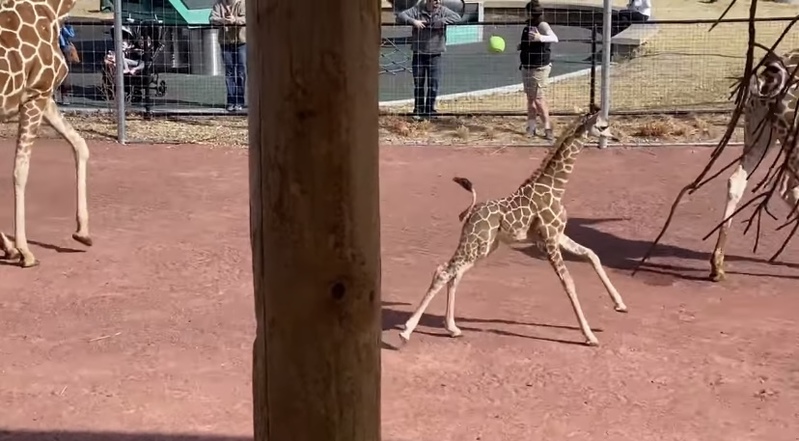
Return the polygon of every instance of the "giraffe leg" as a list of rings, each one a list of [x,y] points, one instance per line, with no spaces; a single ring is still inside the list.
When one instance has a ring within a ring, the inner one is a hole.
[[[590,328],[582,310],[579,302],[573,280],[569,272],[564,263],[560,249],[560,243],[558,239],[554,238],[548,238],[544,241],[548,260],[555,271],[560,281],[568,296],[582,332],[586,340],[586,344],[590,346],[598,346],[598,340]]]
[[[11,260],[15,260],[19,259],[20,255],[15,246],[8,238],[4,233],[0,232],[0,249],[4,254],[4,259]]]
[[[726,219],[734,213],[742,197],[747,185],[749,176],[760,161],[776,142],[778,136],[774,127],[767,122],[763,123],[762,116],[756,111],[753,115],[745,114],[744,135],[744,152],[739,165],[728,179],[727,192],[727,198],[723,218]],[[711,270],[710,279],[715,282],[721,281],[725,278],[724,263],[724,256],[729,230],[733,219],[728,219],[720,228],[716,244],[711,259]]]
[[[739,202],[742,197],[748,182],[748,172],[743,165],[739,165],[728,180],[727,193],[727,199],[723,217],[724,220],[734,213]],[[728,232],[733,219],[728,219],[720,228],[716,244],[711,259],[711,272],[710,277],[712,281],[716,282],[724,280],[725,276],[724,267],[724,249],[726,245]]]
[[[457,288],[463,276],[472,266],[471,264],[462,267],[457,270],[453,278],[447,283],[447,303],[445,319],[445,328],[449,333],[451,337],[459,337],[462,335],[462,331],[456,326],[454,317],[455,303],[455,296]]]
[[[422,315],[436,294],[457,275],[449,271],[451,264],[441,264],[436,268],[429,288],[417,308],[404,325],[404,330],[400,332],[400,336],[406,343],[410,338],[411,334],[417,326]]]
[[[564,234],[560,235],[560,244],[562,248],[571,253],[589,260],[598,276],[605,287],[615,306],[616,312],[627,312],[627,308],[622,298],[608,277],[603,267],[599,258],[593,250],[578,243]]]
[[[25,194],[29,171],[32,147],[40,126],[44,110],[50,98],[40,98],[26,102],[22,107],[19,117],[19,123],[18,136],[13,174],[15,205],[15,234],[16,248],[21,256],[20,266],[27,268],[39,265],[28,246],[25,221],[26,217],[26,207]]]
[[[87,196],[87,164],[89,157],[89,149],[84,139],[62,116],[54,100],[49,99],[44,115],[45,120],[62,136],[69,142],[73,149],[76,171],[76,220],[77,226],[72,238],[83,245],[92,246],[93,242],[89,233],[89,220]]]

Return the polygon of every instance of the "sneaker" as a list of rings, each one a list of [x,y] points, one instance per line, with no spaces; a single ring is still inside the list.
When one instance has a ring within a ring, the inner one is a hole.
[[[526,131],[527,135],[533,137],[537,136],[537,131],[535,127],[527,126]]]
[[[228,112],[232,112],[235,111],[235,106],[231,104],[228,104],[226,107],[226,111]]]
[[[554,140],[554,136],[553,131],[550,127],[550,129],[545,129],[545,133],[544,138],[549,141],[550,141]]]
[[[243,111],[243,106],[241,105],[236,105],[233,107],[233,111],[235,112],[239,112]]]

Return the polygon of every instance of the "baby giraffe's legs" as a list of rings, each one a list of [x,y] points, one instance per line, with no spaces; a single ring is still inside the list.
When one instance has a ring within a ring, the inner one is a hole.
[[[460,337],[462,334],[461,330],[456,326],[454,317],[455,303],[455,296],[457,287],[466,271],[468,271],[474,264],[467,264],[459,268],[455,272],[455,276],[448,282],[447,291],[447,302],[445,324],[446,329],[452,337]]]
[[[610,280],[602,266],[599,257],[590,249],[576,242],[564,234],[560,235],[560,244],[564,250],[583,258],[589,260],[593,268],[605,287],[615,306],[616,312],[627,312],[627,308],[618,292]]]
[[[559,279],[569,298],[578,321],[580,328],[586,339],[586,344],[590,346],[598,346],[598,340],[590,328],[584,315],[579,302],[573,280],[563,260],[560,248],[560,240],[556,237],[547,237],[544,244],[548,260],[555,271]]]
[[[431,284],[417,308],[411,316],[406,322],[404,326],[404,330],[400,333],[400,337],[407,342],[411,334],[417,325],[422,315],[436,294],[451,280],[455,278],[456,274],[449,271],[452,266],[450,261],[450,263],[439,265],[435,270]]]

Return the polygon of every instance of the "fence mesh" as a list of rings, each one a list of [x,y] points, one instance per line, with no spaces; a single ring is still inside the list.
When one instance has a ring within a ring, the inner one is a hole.
[[[654,22],[641,26],[657,30],[637,33],[636,37],[644,36],[642,45],[632,49],[618,42],[622,34],[614,36],[611,73],[611,111],[616,113],[653,114],[728,109],[733,106],[729,98],[730,84],[742,74],[747,36],[747,22],[724,21],[709,33],[710,22]],[[206,25],[189,28],[160,23],[151,27],[140,23],[125,23],[135,38],[152,38],[154,80],[150,88],[136,88],[134,79],[127,79],[133,91],[128,91],[126,108],[129,114],[147,113],[157,118],[184,116],[246,115],[246,108],[236,112],[226,111],[226,85],[223,55],[217,39],[217,30]],[[438,112],[468,115],[493,114],[525,114],[525,102],[516,48],[524,25],[516,11],[485,16],[487,22],[449,26],[447,52],[442,56]],[[569,114],[599,100],[601,55],[601,15],[571,12],[567,19],[583,27],[552,25],[561,40],[552,46],[553,63],[547,95],[551,110],[556,114]],[[113,80],[108,77],[108,55],[114,51],[112,23],[70,20],[76,34],[73,40],[81,59],[80,63],[71,66],[68,81],[71,91],[62,107],[66,113],[104,110],[112,112],[115,107]],[[397,25],[390,20],[382,26],[379,82],[381,110],[384,114],[407,113],[413,109],[413,81],[411,69],[410,27]],[[757,22],[758,41],[771,46],[789,19],[770,19]],[[493,35],[501,36],[507,44],[503,53],[488,52],[487,41]],[[799,34],[789,33],[778,48],[778,53],[799,46]],[[216,123],[211,125],[214,130],[226,124]],[[183,130],[177,124],[172,130]]]

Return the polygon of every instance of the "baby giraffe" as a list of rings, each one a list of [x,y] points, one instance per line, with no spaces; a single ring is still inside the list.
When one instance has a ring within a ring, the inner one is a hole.
[[[455,291],[463,275],[479,261],[489,256],[498,246],[500,242],[511,243],[532,240],[546,255],[568,296],[588,346],[598,346],[598,340],[589,327],[578,300],[573,280],[562,259],[561,248],[589,260],[610,296],[617,312],[627,312],[627,307],[605,272],[597,255],[590,249],[577,243],[563,233],[568,219],[562,199],[568,179],[573,170],[575,161],[584,146],[582,139],[584,135],[613,137],[597,110],[578,118],[562,133],[538,168],[517,190],[507,197],[478,203],[475,189],[469,179],[458,177],[452,179],[472,194],[472,201],[469,207],[459,215],[459,220],[465,220],[457,248],[449,261],[437,267],[430,286],[418,307],[406,323],[400,335],[405,343],[409,340],[422,315],[437,292],[447,285],[447,299],[445,327],[452,337],[461,336],[461,330],[456,326],[454,316]]]

